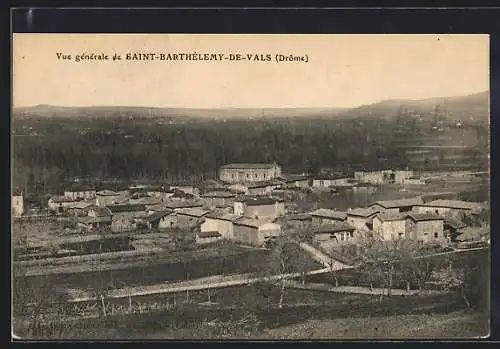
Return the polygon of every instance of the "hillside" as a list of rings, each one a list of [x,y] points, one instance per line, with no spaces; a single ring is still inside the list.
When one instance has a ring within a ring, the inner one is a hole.
[[[319,118],[323,119],[338,118],[378,118],[389,119],[396,118],[402,109],[425,118],[430,117],[437,106],[441,115],[451,120],[464,120],[487,121],[489,117],[489,92],[482,92],[473,95],[454,97],[443,97],[420,100],[387,100],[351,109],[331,107],[313,108],[225,108],[211,109],[177,108],[121,107],[106,106],[84,107],[66,107],[46,105],[18,108],[14,109],[14,116],[67,117],[148,117],[173,119],[198,118],[228,119],[281,118]]]
[[[387,100],[372,104],[358,107],[347,111],[340,115],[345,118],[360,117],[372,117],[388,119],[397,118],[400,111],[405,111],[410,112],[414,115],[424,117],[432,117],[432,113],[437,109],[442,116],[449,120],[462,121],[468,120],[481,121],[488,121],[489,117],[489,92],[485,91],[480,93],[466,96],[452,97],[444,97],[419,100]]]
[[[99,106],[93,107],[66,107],[46,105],[36,105],[38,106],[18,108],[14,109],[14,117],[30,116],[47,117],[126,117],[145,117],[175,119],[187,119],[191,118],[196,119],[202,118],[207,119],[246,119],[265,118],[269,117],[274,118],[302,118],[306,117],[323,118],[331,118],[347,110],[340,108],[261,108],[225,108],[207,109],[185,108],[164,108]]]

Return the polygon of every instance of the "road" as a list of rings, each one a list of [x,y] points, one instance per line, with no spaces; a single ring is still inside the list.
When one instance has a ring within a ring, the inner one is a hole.
[[[304,242],[297,242],[300,247],[305,251],[309,253],[313,259],[320,263],[326,268],[327,268],[331,271],[347,269],[352,268],[352,266],[347,265],[338,261],[334,260],[330,257],[314,247]]]
[[[373,288],[354,286],[346,286],[332,287],[332,285],[325,284],[321,284],[313,283],[303,284],[299,282],[291,280],[286,280],[287,288],[296,289],[302,289],[307,290],[327,292],[342,293],[364,294],[371,295],[387,295],[387,288]],[[391,289],[391,295],[398,296],[406,296],[426,294],[442,294],[438,291],[426,290],[413,290]]]
[[[300,277],[302,273],[291,273],[278,275],[257,277],[252,274],[243,274],[227,276],[219,275],[208,277],[173,283],[166,283],[153,285],[133,287],[128,287],[109,291],[106,295],[105,299],[116,299],[141,296],[174,293],[179,293],[189,291],[194,291],[245,285],[261,282],[277,281],[286,278],[293,278]],[[74,303],[93,301],[97,300],[95,295],[90,292],[83,290],[68,290],[69,302]],[[307,272],[306,275],[315,275],[329,272],[331,268],[325,268]]]

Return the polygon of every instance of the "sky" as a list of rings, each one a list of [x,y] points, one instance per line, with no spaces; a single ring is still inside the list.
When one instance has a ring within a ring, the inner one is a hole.
[[[273,35],[101,34],[17,34],[13,38],[13,107],[32,106],[42,104],[65,106],[129,106],[191,108],[289,108],[355,107],[388,99],[420,99],[437,97],[466,95],[489,90],[489,35]],[[74,62],[75,55],[92,53],[112,56],[115,52],[124,58],[127,52],[184,53],[271,54],[272,62],[234,61],[86,61]],[[275,54],[307,56],[309,62],[274,62]],[[72,56],[72,60],[57,59],[57,52]]]

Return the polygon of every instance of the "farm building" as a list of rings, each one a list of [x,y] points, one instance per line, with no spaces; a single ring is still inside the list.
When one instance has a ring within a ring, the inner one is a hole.
[[[202,232],[207,231],[216,231],[220,233],[224,238],[229,239],[234,239],[233,228],[233,222],[239,218],[241,218],[241,216],[230,214],[221,214],[211,213],[207,215],[206,214],[204,222],[201,225],[200,229]]]
[[[200,208],[203,206],[201,202],[197,201],[177,201],[171,200],[163,203],[166,209],[170,209],[176,211],[181,210],[179,209],[194,208]]]
[[[203,222],[205,216],[211,211],[200,208],[183,208],[185,209],[180,209],[176,212],[177,218],[177,223],[178,227],[190,227],[194,226]]]
[[[337,177],[333,176],[323,175],[324,176],[320,176],[313,178],[312,182],[312,186],[313,188],[322,189],[328,189],[333,186],[341,186],[350,184],[352,179],[351,178],[343,177]]]
[[[202,232],[197,232],[195,236],[195,240],[197,244],[202,244],[211,243],[222,239],[223,237],[219,232],[215,231],[200,231]]]
[[[204,206],[212,209],[217,207],[229,205],[233,205],[237,195],[234,193],[227,191],[213,191],[201,195],[200,200],[204,205]]]
[[[386,241],[405,237],[406,227],[406,220],[407,214],[401,213],[382,213],[376,215],[373,219],[373,232],[375,236],[381,239]]]
[[[233,221],[234,236],[234,240],[241,242],[241,243],[259,246],[265,245],[269,241],[273,241],[282,234],[281,227],[279,224],[244,217],[243,217]]]
[[[347,223],[354,227],[358,230],[365,231],[370,229],[372,225],[372,219],[376,214],[381,213],[377,210],[372,208],[357,208],[353,209],[348,209],[347,214]]]
[[[461,218],[465,214],[478,214],[484,208],[483,204],[474,202],[469,202],[457,200],[442,200],[441,199],[432,201],[419,205],[414,210],[419,213],[433,213],[449,217]]]
[[[240,164],[235,163],[222,166],[219,171],[219,179],[224,182],[231,183],[245,183],[258,182],[270,180],[277,178],[281,176],[281,167],[275,163],[238,163]]]
[[[310,180],[308,176],[301,174],[283,174],[277,179],[281,181],[282,181],[284,188],[308,188],[310,183],[309,184]]]
[[[24,211],[24,201],[22,193],[16,193],[12,195],[12,216],[15,217],[19,217],[23,215]]]
[[[312,222],[312,218],[311,214],[305,213],[301,214],[294,214],[285,216],[285,218],[287,225],[294,228],[305,229],[311,226]]]
[[[269,197],[256,197],[252,198],[241,199],[234,202],[234,214],[248,217],[257,218],[273,217],[274,218],[281,216],[285,214],[285,209],[283,200],[278,199]]]
[[[165,229],[177,227],[177,216],[175,215],[173,210],[169,209],[165,209],[165,210],[153,213],[143,218],[143,220],[146,224],[149,229]]]
[[[406,228],[405,237],[417,241],[429,242],[432,241],[440,241],[442,242],[446,240],[443,229],[443,223],[444,219],[438,215],[425,213],[421,214],[412,213],[407,215],[406,220]]]
[[[84,201],[77,201],[67,208],[68,215],[69,214],[73,216],[79,216],[79,217],[83,216],[87,216],[88,214],[89,209],[94,206],[94,204],[90,202]]]
[[[313,243],[321,243],[327,241],[334,241],[338,243],[350,242],[354,241],[354,234],[355,228],[346,223],[342,222],[335,222],[337,223],[326,224],[319,227],[314,228],[313,233]]]
[[[342,222],[346,220],[347,216],[345,212],[322,208],[311,212],[312,222],[313,225],[332,224],[338,222]]]
[[[267,181],[263,182],[248,184],[247,187],[247,194],[250,195],[269,195],[273,190],[278,189],[283,185],[285,185],[283,183],[276,179],[276,180]]]
[[[377,201],[369,205],[368,207],[378,211],[387,213],[410,212],[416,206],[424,204],[421,197],[417,197],[415,198],[410,198],[397,200]]]
[[[48,206],[50,210],[60,212],[65,211],[74,204],[74,200],[68,197],[64,196],[52,196],[48,201]]]
[[[191,195],[195,197],[199,196],[200,192],[199,188],[197,186],[190,184],[171,184],[170,187],[171,190],[185,192],[183,193]]]
[[[88,211],[87,216],[83,217],[79,217],[77,221],[79,226],[83,228],[88,230],[95,229],[110,227],[112,223],[112,213],[109,209],[105,207],[101,207],[93,206]]]
[[[120,195],[119,193],[114,191],[108,190],[104,190],[96,193],[96,205],[101,207],[108,206],[114,204],[119,197]]]
[[[130,204],[125,205],[115,205],[107,206],[113,215],[112,220],[111,229],[113,232],[128,231],[136,229],[136,223],[137,219],[142,218],[146,215],[146,206],[139,204],[134,205]]]
[[[355,180],[360,183],[368,183],[377,185],[382,184],[394,183],[399,184],[403,184],[405,180],[414,176],[413,171],[403,170],[382,170],[380,171],[355,171],[354,176]]]
[[[72,185],[65,189],[64,194],[64,196],[68,197],[74,200],[94,200],[96,197],[96,189],[91,186],[90,186],[83,184],[77,183],[73,183]]]

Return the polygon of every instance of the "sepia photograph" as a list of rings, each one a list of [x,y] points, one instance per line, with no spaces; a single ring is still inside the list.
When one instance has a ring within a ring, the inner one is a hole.
[[[26,340],[352,340],[462,339],[487,338],[490,333],[490,40],[486,34],[103,34],[12,34],[11,191],[11,337]]]

